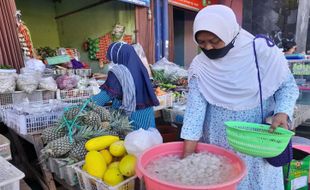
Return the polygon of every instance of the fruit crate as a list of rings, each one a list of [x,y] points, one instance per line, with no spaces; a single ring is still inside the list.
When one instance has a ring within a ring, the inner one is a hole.
[[[10,145],[10,141],[4,136],[0,134],[0,156],[7,160],[11,160],[12,159],[11,154]]]
[[[137,176],[130,177],[119,184],[115,186],[110,186],[106,184],[100,179],[91,176],[86,172],[81,169],[81,168],[84,163],[84,161],[81,161],[74,166],[74,168],[76,172],[79,184],[80,189],[87,190],[134,190],[135,188],[135,178],[136,180]]]
[[[24,173],[19,170],[14,166],[10,163],[0,156],[0,190],[19,190],[20,188],[20,180],[25,177]]]
[[[54,111],[41,113],[31,114],[21,114],[14,110],[9,109],[5,111],[5,119],[4,121],[7,126],[13,129],[18,133],[24,135],[30,134],[39,133],[46,128],[54,126],[62,115],[63,115],[63,110],[59,111]]]
[[[63,101],[63,102],[70,103],[74,103],[74,104],[83,102],[86,99],[90,98],[94,93],[92,89],[75,89],[71,90],[57,90],[57,99],[59,99]]]
[[[163,108],[171,107],[173,104],[173,95],[172,93],[168,93],[166,94],[165,94],[161,96],[157,96],[159,102],[159,106],[154,107],[154,109],[155,111],[165,109]]]

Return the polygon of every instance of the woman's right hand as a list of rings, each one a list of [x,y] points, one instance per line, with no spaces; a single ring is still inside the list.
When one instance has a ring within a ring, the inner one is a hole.
[[[183,158],[187,157],[189,155],[193,154],[195,152],[198,141],[186,140],[184,140],[183,151]]]

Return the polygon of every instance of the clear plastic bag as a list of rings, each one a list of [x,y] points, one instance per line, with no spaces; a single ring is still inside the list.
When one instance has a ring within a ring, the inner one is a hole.
[[[146,57],[142,46],[138,43],[136,44],[133,45],[133,46],[135,50],[142,62],[145,67],[146,68],[150,78],[152,77],[152,75],[150,67],[148,63],[148,61]]]
[[[30,70],[33,70],[41,72],[41,73],[44,72],[44,71],[46,67],[42,61],[37,59],[28,59],[27,61],[26,59],[25,66],[26,68]]]
[[[163,70],[166,78],[170,78],[172,82],[173,81],[174,81],[181,78],[187,78],[188,74],[187,70],[186,70],[183,68],[174,63],[170,62],[164,57],[157,62],[152,65],[152,69],[156,71]]]
[[[56,80],[57,85],[59,89],[64,90],[64,89],[66,90],[70,90],[76,87],[78,82],[77,78],[73,75],[61,75],[63,76],[59,76]]]
[[[124,144],[126,149],[129,154],[132,154],[136,156],[137,157],[141,155],[143,151],[155,145],[163,143],[163,139],[161,135],[157,129],[155,128],[149,128],[147,131],[141,128],[137,130],[130,133],[125,137]]]
[[[29,73],[24,73],[26,74],[21,74],[18,76],[17,83],[17,89],[25,92],[30,94],[31,93],[38,88],[40,77],[36,76],[38,75],[33,75]]]
[[[48,90],[51,91],[56,91],[57,89],[57,85],[55,80],[51,77],[47,77],[45,78],[41,78],[40,82],[39,83],[39,88],[42,89]]]

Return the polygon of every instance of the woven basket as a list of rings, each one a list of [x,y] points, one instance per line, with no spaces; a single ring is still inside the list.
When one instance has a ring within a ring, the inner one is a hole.
[[[282,153],[288,144],[290,139],[295,133],[291,131],[279,127],[272,133],[268,132],[270,126],[261,124],[244,122],[229,121],[224,123],[227,127],[226,130],[228,142],[236,151],[249,155],[259,157],[267,158],[274,157]]]

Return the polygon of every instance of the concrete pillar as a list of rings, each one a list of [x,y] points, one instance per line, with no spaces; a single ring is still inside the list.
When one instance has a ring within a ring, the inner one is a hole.
[[[308,0],[299,0],[298,11],[296,29],[296,38],[297,48],[297,52],[301,52],[306,51],[307,36],[309,20],[310,8],[310,1]]]

